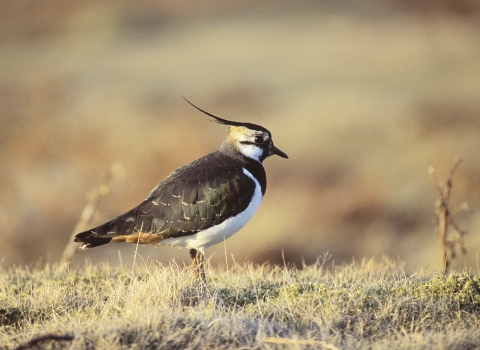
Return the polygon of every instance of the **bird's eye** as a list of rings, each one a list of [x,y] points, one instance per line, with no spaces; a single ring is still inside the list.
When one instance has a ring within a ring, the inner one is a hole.
[[[264,140],[263,136],[259,135],[257,135],[256,137],[255,135],[254,142],[258,144],[262,144],[264,141]]]

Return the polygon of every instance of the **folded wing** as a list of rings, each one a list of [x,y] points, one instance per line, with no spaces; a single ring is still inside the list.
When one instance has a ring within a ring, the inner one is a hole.
[[[174,171],[158,185],[140,205],[112,220],[100,226],[76,235],[75,241],[84,243],[82,248],[90,248],[111,242],[137,242],[141,244],[156,244],[166,238],[180,237],[194,234],[213,225],[218,225],[228,218],[236,215],[247,208],[255,189],[255,182],[243,173],[241,164],[232,164],[231,158],[225,159],[218,153],[214,152]]]

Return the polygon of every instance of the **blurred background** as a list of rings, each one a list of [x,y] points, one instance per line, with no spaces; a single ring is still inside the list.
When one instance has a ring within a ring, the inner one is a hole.
[[[59,260],[84,207],[90,191],[98,186],[113,163],[120,162],[125,170],[113,182],[91,226],[101,224],[140,203],[158,182],[179,166],[217,149],[228,131],[188,105],[181,96],[208,111],[224,118],[261,124],[271,130],[275,144],[291,158],[272,157],[265,161],[269,187],[260,209],[246,227],[223,244],[206,249],[213,267],[246,261],[279,263],[309,264],[328,251],[335,263],[386,256],[415,268],[440,270],[440,244],[435,232],[435,188],[426,169],[433,165],[440,179],[446,179],[456,155],[464,160],[453,177],[452,207],[466,201],[471,208],[455,217],[458,225],[469,233],[464,237],[468,254],[457,259],[453,267],[467,266],[478,272],[480,237],[480,0],[416,0],[232,1],[76,0],[0,0],[0,263],[2,267]],[[112,245],[76,253],[71,263],[79,267],[86,261],[131,264],[135,249],[133,244]],[[189,261],[188,250],[144,247],[138,250],[142,259]]]

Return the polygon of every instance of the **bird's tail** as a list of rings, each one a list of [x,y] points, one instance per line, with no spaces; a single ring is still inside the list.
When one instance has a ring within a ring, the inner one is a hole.
[[[106,223],[94,228],[84,232],[79,233],[74,237],[74,242],[79,242],[83,244],[79,246],[82,249],[92,248],[109,243],[110,243],[117,233],[118,229],[118,217]]]
[[[103,234],[97,234],[93,229],[77,234],[74,239],[74,242],[81,242],[80,248],[83,249],[92,248],[109,243],[112,239],[112,236],[107,235]]]

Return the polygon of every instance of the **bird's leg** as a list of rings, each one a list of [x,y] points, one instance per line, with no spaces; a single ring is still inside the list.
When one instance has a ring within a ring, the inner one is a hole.
[[[196,254],[197,252],[196,250],[192,248],[191,250],[190,248],[190,255],[192,263],[192,267],[194,265],[195,261]]]
[[[192,248],[191,250],[190,248],[190,255],[192,263],[192,266],[195,272],[196,278],[202,280],[206,285],[206,280],[204,268],[204,255],[202,251],[198,250]]]
[[[205,285],[206,283],[206,279],[204,267],[204,255],[203,251],[198,250],[196,256],[196,260],[198,268],[197,273],[198,273],[198,277],[202,280]]]

